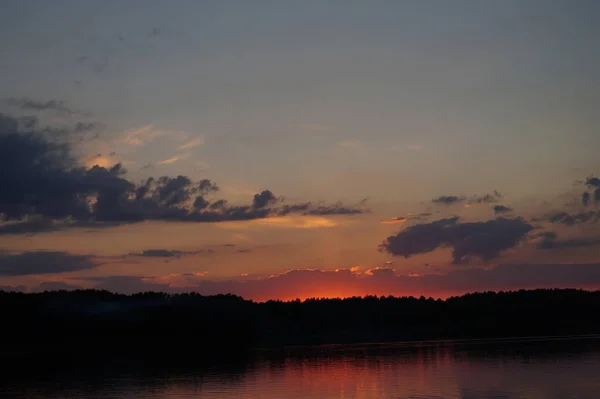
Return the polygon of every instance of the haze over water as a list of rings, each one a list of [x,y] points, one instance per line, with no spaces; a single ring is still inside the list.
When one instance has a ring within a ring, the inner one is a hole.
[[[202,367],[193,365],[172,369],[166,364],[161,367],[139,366],[127,367],[97,365],[93,368],[81,367],[56,368],[52,373],[32,373],[26,378],[13,379],[9,377],[0,387],[1,397],[56,398],[223,398],[306,399],[353,398],[472,399],[486,398],[493,399],[596,399],[600,396],[600,342],[597,338],[564,340],[475,342],[380,346],[318,347],[289,350],[284,354],[271,352],[255,354],[248,361],[236,363],[226,362],[227,366]]]

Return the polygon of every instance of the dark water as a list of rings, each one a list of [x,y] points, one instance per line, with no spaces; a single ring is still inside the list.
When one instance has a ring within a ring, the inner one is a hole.
[[[32,362],[28,367],[10,367],[0,377],[0,398],[19,398],[266,398],[281,399],[356,398],[473,399],[477,398],[504,399],[522,398],[535,399],[600,399],[600,338],[575,339],[562,339],[436,343],[404,345],[379,345],[301,348],[278,352],[259,352],[241,360],[216,359],[205,365],[190,358],[183,362],[184,354],[163,363],[137,359],[126,359],[110,362],[95,362],[92,358],[85,362],[47,359],[42,368]]]

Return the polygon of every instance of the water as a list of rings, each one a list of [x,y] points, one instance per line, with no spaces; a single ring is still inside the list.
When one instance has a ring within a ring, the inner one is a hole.
[[[173,361],[151,366],[148,362],[80,363],[65,365],[63,361],[51,361],[49,367],[30,367],[3,374],[0,378],[0,398],[226,398],[301,399],[402,398],[425,399],[517,399],[600,399],[600,340],[595,338],[582,339],[563,339],[434,343],[403,345],[367,345],[300,348],[283,352],[258,352],[243,360],[216,362],[206,365],[190,362]]]

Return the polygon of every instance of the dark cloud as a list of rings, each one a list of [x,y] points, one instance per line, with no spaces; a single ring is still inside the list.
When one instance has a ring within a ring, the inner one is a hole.
[[[382,224],[393,224],[404,223],[410,221],[420,221],[427,220],[428,217],[432,215],[430,214],[432,213],[426,212],[415,215],[411,214],[409,214],[406,216],[397,216],[390,219],[379,222]]]
[[[451,196],[440,196],[431,200],[432,203],[443,205],[452,205],[458,203],[464,202],[466,199],[465,197]]]
[[[340,202],[332,205],[321,205],[306,211],[305,214],[312,215],[348,215],[365,213],[366,210],[359,208],[349,207],[345,206]]]
[[[17,222],[5,223],[0,224],[0,235],[10,235],[29,234],[47,232],[53,231],[60,230],[59,223],[54,221],[50,219],[35,219],[21,222]]]
[[[210,209],[214,210],[218,210],[223,209],[227,206],[227,201],[223,199],[220,199],[210,204]]]
[[[600,178],[594,176],[590,176],[589,178],[588,176],[584,182],[584,185],[591,188],[600,188]]]
[[[189,255],[198,253],[199,252],[185,251],[176,250],[158,249],[149,249],[143,251],[139,253],[134,253],[130,254],[131,256],[152,257],[162,257],[160,258],[176,257],[178,258],[184,255]]]
[[[100,129],[102,129],[105,127],[103,124],[96,122],[77,122],[73,128],[73,132],[76,133],[86,133]],[[114,151],[110,154],[115,155]]]
[[[440,196],[431,200],[432,203],[440,205],[452,205],[460,203],[476,204],[491,203],[497,202],[503,195],[495,189],[492,194],[474,195],[468,198],[464,196]]]
[[[124,223],[117,222],[98,222],[91,220],[72,220],[68,219],[64,220],[56,220],[45,218],[34,218],[30,220],[20,221],[15,221],[0,223],[0,235],[25,235],[30,236],[39,233],[58,231],[71,228],[87,228],[93,230],[88,230],[85,232],[92,232],[101,229],[118,226]]]
[[[469,199],[469,204],[475,204],[492,203],[496,202],[504,196],[501,193],[496,190],[494,190],[492,194],[477,195],[473,196]]]
[[[587,206],[589,204],[591,195],[589,192],[584,192],[582,195],[582,202],[584,206]]]
[[[186,176],[149,178],[143,184],[136,184],[126,179],[126,170],[119,164],[107,169],[96,165],[89,169],[79,165],[71,150],[71,136],[79,134],[79,130],[86,130],[87,126],[76,126],[70,129],[61,129],[61,136],[56,129],[40,127],[36,118],[15,118],[0,114],[0,187],[6,188],[0,191],[0,216],[3,220],[24,222],[31,218],[53,220],[9,226],[6,231],[22,232],[29,228],[35,231],[52,231],[56,226],[53,221],[63,221],[92,223],[131,223],[146,220],[209,222],[263,218],[292,212],[323,215],[360,213],[365,211],[347,207],[341,204],[312,206],[308,203],[274,207],[281,202],[269,189],[256,194],[250,206],[229,206],[225,200],[210,201],[207,196],[219,191],[218,185],[206,178],[196,183]]]
[[[513,209],[507,206],[501,205],[495,205],[493,208],[495,214],[502,214],[509,213],[513,211]]]
[[[553,240],[557,238],[557,234],[555,232],[549,231],[545,231],[547,232],[542,232],[532,235],[531,238],[541,238],[551,240]]]
[[[208,207],[210,203],[201,195],[199,196],[197,196],[194,202],[193,207],[198,210],[202,210]]]
[[[569,248],[586,247],[591,246],[600,245],[600,238],[594,237],[583,237],[571,239],[559,240],[557,238],[557,234],[552,232],[549,232],[538,235],[544,239],[537,244],[537,248],[546,250],[549,249],[558,249]]]
[[[460,223],[458,217],[454,217],[408,227],[396,235],[388,237],[379,247],[380,251],[385,251],[393,255],[408,257],[419,254],[427,253],[441,247],[449,247],[453,249],[453,263],[458,264],[467,262],[470,258],[475,257],[485,260],[490,260],[499,256],[501,252],[513,248],[526,239],[527,233],[533,230],[533,226],[519,218],[512,219],[500,218],[483,222]]]
[[[258,194],[255,194],[253,199],[252,206],[254,208],[259,209],[275,203],[278,201],[277,197],[269,190],[265,190]]]
[[[584,206],[588,206],[593,198],[595,204],[600,202],[600,178],[594,176],[590,176],[583,181],[583,185],[590,191],[587,191],[582,194],[582,202]],[[577,183],[581,183],[580,181]]]
[[[563,224],[569,226],[571,226],[591,221],[592,222],[597,222],[600,217],[600,212],[592,211],[581,212],[573,214],[563,211],[557,211],[547,216],[547,221],[551,223],[558,224]]]
[[[7,105],[25,110],[32,111],[53,111],[66,114],[72,114],[75,112],[68,107],[67,107],[63,101],[56,100],[40,101],[35,100],[27,98],[12,98],[12,97],[5,100]]]
[[[280,208],[279,213],[280,216],[284,216],[290,213],[293,213],[304,212],[310,209],[311,205],[310,201],[305,203],[296,204],[288,205],[284,205]]]
[[[217,184],[208,179],[203,179],[199,181],[198,186],[198,192],[202,195],[206,195],[213,192],[218,192],[219,188]]]
[[[93,261],[92,257],[87,255],[75,255],[64,252],[52,251],[32,251],[15,254],[5,253],[0,253],[0,276],[16,276],[42,274],[50,274],[68,272],[90,269],[96,267],[97,263]]]

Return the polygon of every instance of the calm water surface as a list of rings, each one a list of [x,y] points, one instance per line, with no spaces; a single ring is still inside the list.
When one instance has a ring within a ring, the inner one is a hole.
[[[188,362],[184,367],[176,361],[153,367],[142,361],[135,364],[108,363],[74,364],[57,366],[10,373],[0,377],[0,398],[223,398],[306,399],[353,398],[474,399],[479,398],[502,399],[524,398],[539,399],[600,399],[600,339],[591,339],[565,340],[440,343],[415,345],[374,345],[343,347],[300,348],[283,352],[259,352],[242,361],[223,362],[201,365]]]

